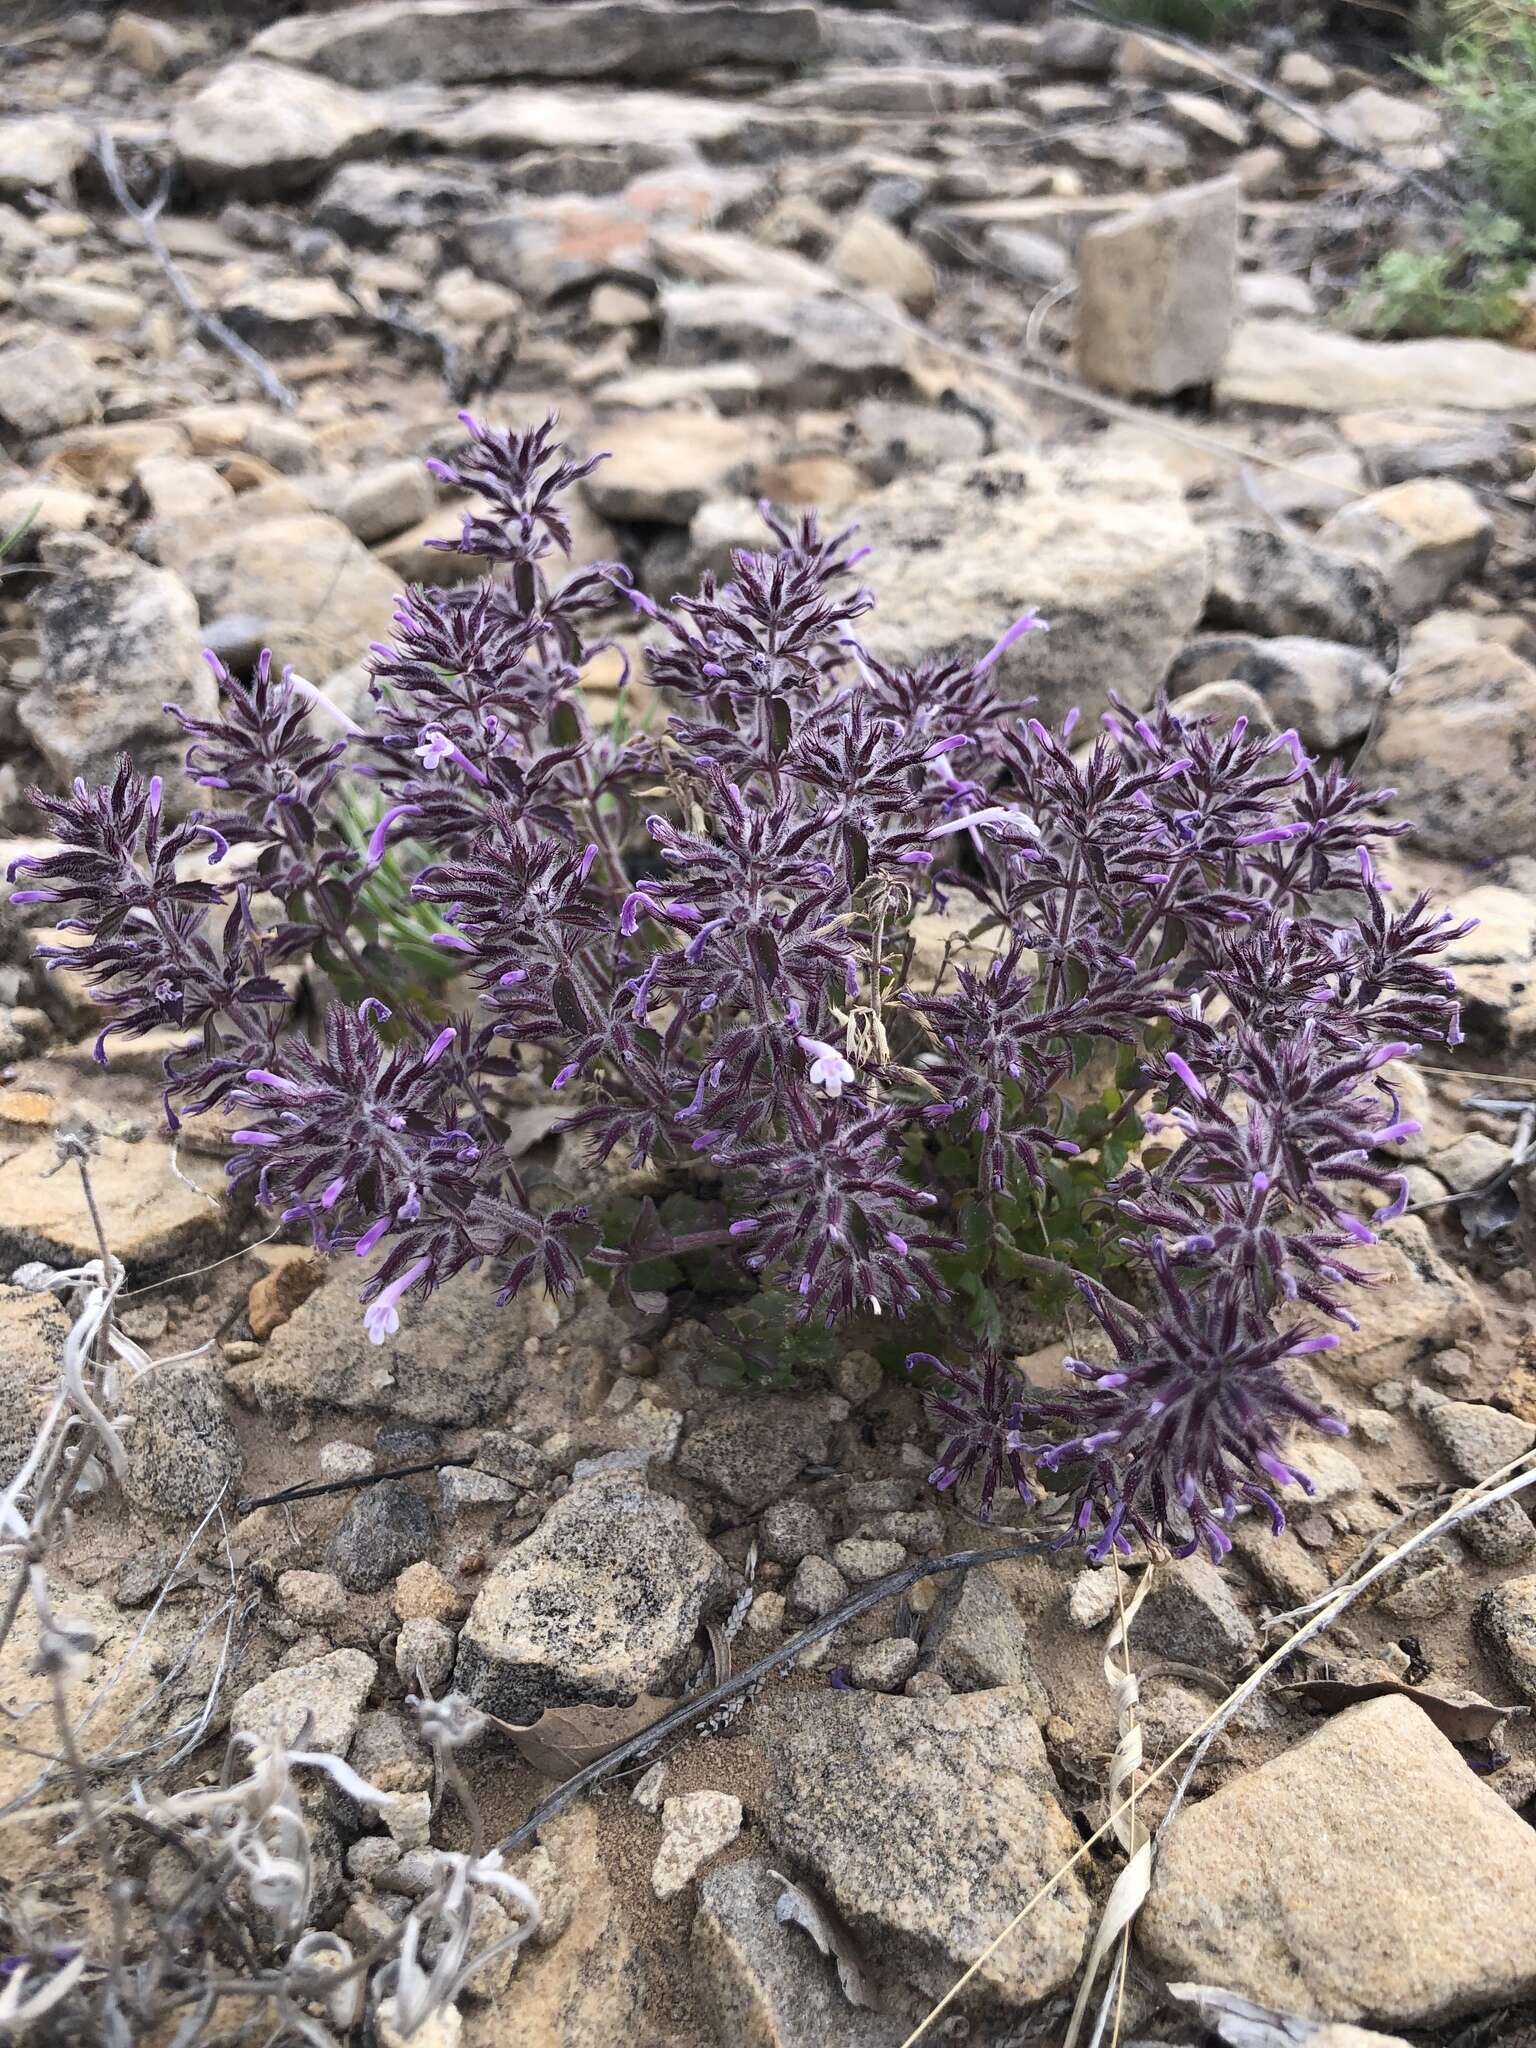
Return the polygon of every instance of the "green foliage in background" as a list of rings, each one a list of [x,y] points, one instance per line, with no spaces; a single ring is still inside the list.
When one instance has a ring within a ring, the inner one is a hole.
[[[1482,208],[1472,208],[1454,239],[1436,250],[1391,250],[1365,275],[1360,288],[1341,308],[1342,321],[1356,331],[1383,337],[1461,336],[1499,338],[1521,326],[1526,310],[1515,296],[1531,268],[1529,246],[1518,221]]]
[[[1536,7],[1527,2],[1522,8],[1451,37],[1437,60],[1417,59],[1412,67],[1441,94],[1462,165],[1477,179],[1492,207],[1516,221],[1528,241],[1527,254],[1536,246]]]

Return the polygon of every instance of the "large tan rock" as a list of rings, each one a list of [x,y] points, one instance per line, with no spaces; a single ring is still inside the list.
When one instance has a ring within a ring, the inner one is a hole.
[[[1396,809],[1411,821],[1414,838],[1429,851],[1467,861],[1536,852],[1536,782],[1528,772],[1527,757],[1536,711],[1536,668],[1494,641],[1437,647],[1409,659],[1397,694],[1388,705],[1373,754],[1373,772],[1397,789]]]
[[[774,1849],[803,1869],[888,1973],[908,1979],[933,1998],[945,1993],[1077,1848],[1024,1690],[1004,1687],[952,1698],[913,1700],[872,1693],[796,1695],[765,1708],[760,1731],[773,1769],[761,1812]],[[1076,1871],[1069,1872],[981,1965],[971,1991],[994,2005],[1017,2011],[1067,1988],[1081,1959],[1093,1916]]]
[[[305,188],[339,163],[381,147],[395,126],[386,103],[329,81],[252,58],[239,58],[212,73],[176,103],[171,116],[171,142],[193,187],[265,195]]]
[[[1536,354],[1486,340],[1451,338],[1385,342],[1367,340],[1298,321],[1271,319],[1239,322],[1219,388],[1221,398],[1230,402],[1331,413],[1387,407],[1440,407],[1467,413],[1517,411],[1536,405]]]
[[[602,431],[607,457],[582,487],[591,505],[604,519],[648,522],[685,527],[706,500],[731,489],[749,489],[757,466],[767,452],[767,436],[756,421],[718,418],[711,414],[683,412],[643,415],[613,423]]]
[[[640,82],[740,64],[791,67],[815,56],[821,44],[819,12],[807,4],[758,4],[758,0],[720,0],[685,8],[655,6],[640,0],[597,0],[597,5],[553,0],[531,10],[520,0],[377,0],[366,4],[280,21],[259,35],[250,48],[260,56],[308,67],[354,85],[479,83],[496,78],[615,77]]]
[[[1337,511],[1318,532],[1319,543],[1379,567],[1399,612],[1406,618],[1418,618],[1431,611],[1462,578],[1479,570],[1490,552],[1494,535],[1493,520],[1475,494],[1465,485],[1447,478],[1423,477],[1390,486]]]
[[[540,1846],[511,1867],[535,1891],[546,1919],[531,1943],[520,1952],[514,1989],[492,2003],[472,2002],[466,2011],[462,2048],[608,2048],[634,2039],[644,1986],[644,1960],[614,1883],[612,1858],[600,1843],[597,1816],[589,1805],[573,1808],[540,1831]]]
[[[1421,1355],[1477,1335],[1485,1326],[1484,1312],[1467,1277],[1439,1254],[1422,1216],[1406,1215],[1384,1227],[1377,1245],[1350,1261],[1381,1276],[1380,1284],[1350,1291],[1348,1306],[1359,1321],[1359,1329],[1338,1331],[1339,1343],[1317,1361],[1327,1375],[1362,1388],[1405,1372]],[[1301,1453],[1303,1468],[1310,1470],[1310,1453]]]
[[[1086,380],[1118,393],[1164,395],[1214,381],[1226,358],[1236,314],[1237,249],[1240,187],[1236,178],[1228,177],[1180,189],[1086,232],[1079,246],[1076,315],[1076,364]]]
[[[866,208],[855,212],[829,253],[828,262],[835,273],[851,286],[881,291],[913,311],[926,310],[938,295],[938,280],[931,262],[915,244],[878,214]]]
[[[1089,450],[1050,457],[1013,453],[943,467],[894,485],[856,508],[861,538],[872,550],[859,569],[878,603],[863,628],[881,659],[911,666],[930,656],[982,656],[1028,606],[1036,606],[1051,630],[1025,634],[1005,653],[993,674],[1004,697],[1040,696],[1042,718],[1055,719],[1075,704],[1091,720],[1115,688],[1137,707],[1148,703],[1201,616],[1209,574],[1206,544],[1167,473],[1145,461],[1105,458]]]
[[[222,1250],[227,1226],[222,1206],[199,1194],[172,1171],[169,1148],[152,1140],[134,1145],[105,1137],[98,1142],[90,1160],[94,1194],[108,1226],[110,1250],[127,1267],[130,1282],[147,1281],[193,1267]],[[52,1139],[21,1146],[0,1146],[0,1272],[35,1259],[57,1266],[77,1266],[98,1256],[97,1242],[76,1171],[57,1172],[58,1154]]]
[[[397,583],[340,520],[310,509],[291,484],[274,482],[236,499],[223,514],[194,517],[156,528],[159,560],[175,569],[195,595],[204,621],[236,616],[252,619],[279,664],[290,663],[316,683],[354,659],[388,630]]]
[[[1167,1836],[1139,1922],[1140,1943],[1152,1966],[1171,1980],[1219,1985],[1262,2004],[1320,2019],[1425,2026],[1464,2012],[1519,2002],[1536,1992],[1536,1834],[1470,1769],[1452,1745],[1412,1702],[1390,1696],[1352,1708],[1279,1757],[1182,1812]]]

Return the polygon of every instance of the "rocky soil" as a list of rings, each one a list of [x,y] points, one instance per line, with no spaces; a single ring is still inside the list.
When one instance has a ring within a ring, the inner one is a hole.
[[[585,486],[577,558],[620,557],[663,595],[762,537],[760,498],[860,521],[885,657],[983,649],[1030,602],[1052,623],[1011,651],[1011,686],[1052,712],[1168,690],[1275,725],[1393,785],[1414,828],[1390,864],[1480,923],[1454,950],[1469,1026],[1458,1070],[1404,1074],[1414,1212],[1389,1230],[1360,1331],[1320,1363],[1352,1437],[1303,1459],[1320,1483],[1281,1539],[1244,1524],[1228,1565],[1161,1563],[1130,1635],[1149,1764],[1173,1751],[1284,1634],[1277,1621],[1536,1441],[1536,1232],[1508,1105],[1536,1087],[1536,307],[1521,345],[1357,340],[1328,317],[1380,230],[1447,162],[1437,112],[1396,72],[1275,39],[1224,55],[1248,84],[1144,36],[1029,7],[390,0],[281,18],[36,10],[0,72],[0,535],[30,520],[0,579],[0,822],[9,859],[33,840],[26,786],[172,756],[160,704],[213,702],[203,647],[239,664],[268,644],[346,707],[399,585],[455,569],[424,543],[458,522],[421,458],[453,445],[457,404],[516,423],[558,404],[571,439],[612,456]],[[388,1828],[330,1815],[329,1912],[365,1942],[430,1882],[429,1764],[402,1703],[452,1685],[510,1724],[570,1709],[560,1740],[595,1742],[629,1702],[703,1688],[727,1616],[739,1667],[904,1562],[987,1540],[926,1482],[930,1443],[914,1397],[855,1349],[791,1394],[731,1383],[704,1287],[638,1327],[592,1293],[498,1310],[474,1279],[407,1313],[392,1347],[365,1341],[352,1273],[329,1273],[222,1199],[218,1134],[162,1140],[151,1043],[96,1066],[84,991],[33,971],[24,912],[0,906],[0,1270],[93,1257],[95,1235],[54,1139],[88,1129],[130,1335],[173,1364],[132,1390],[128,1473],[77,1516],[58,1575],[99,1642],[79,1695],[107,1744],[145,1702],[208,1699],[207,1615],[230,1598],[241,1616],[207,1731],[284,1728],[405,1797]],[[1102,1665],[1115,1576],[1057,1554],[922,1583],[819,1644],[740,1713],[569,1808],[517,1862],[545,1904],[538,1945],[472,1983],[455,2037],[474,2046],[894,2048],[1103,1819],[1117,1724]],[[1137,1933],[1123,2025],[1137,2037],[1191,2042],[1203,2023],[1166,1985],[1211,1985],[1283,2014],[1459,2045],[1536,2037],[1536,1525],[1516,1500],[1419,1552],[1259,1692],[1214,1744],[1165,1843]],[[1098,1847],[991,1953],[928,2040],[1058,2040],[1117,1860]],[[67,1319],[52,1298],[0,1285],[0,1479],[51,1395]],[[519,1824],[554,1781],[495,1733],[469,1762],[492,1838]],[[93,1908],[44,1839],[2,1881],[66,1940]],[[874,2005],[849,2004],[832,1961],[776,1910],[791,1878],[852,1935]],[[1491,1736],[1457,1747],[1401,1684],[1514,1709]],[[1323,1676],[1379,1686],[1331,1718],[1285,1684]],[[23,1627],[4,1650],[6,1706],[42,1699]],[[3,1798],[38,1767],[0,1728]],[[610,649],[586,680],[611,702],[622,664]],[[1380,2039],[1342,2025],[1309,2034],[1319,2048]],[[252,1507],[282,1487],[335,1490]]]

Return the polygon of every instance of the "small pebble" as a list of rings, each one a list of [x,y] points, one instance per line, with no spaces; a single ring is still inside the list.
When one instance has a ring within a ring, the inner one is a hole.
[[[432,1801],[430,1792],[423,1791],[405,1795],[397,1795],[382,1812],[393,1844],[402,1854],[427,1849],[430,1843]]]
[[[306,1627],[321,1627],[344,1610],[347,1597],[338,1577],[331,1571],[294,1570],[281,1573],[275,1586],[281,1610]]]
[[[869,1584],[899,1570],[906,1561],[906,1552],[903,1546],[896,1542],[851,1538],[835,1544],[831,1560],[853,1585]]]
[[[1087,1631],[1102,1625],[1114,1610],[1116,1605],[1115,1577],[1113,1571],[1087,1570],[1079,1574],[1073,1581],[1068,1600],[1068,1615],[1073,1627]]]
[[[854,1654],[849,1663],[849,1675],[854,1686],[862,1690],[886,1693],[898,1692],[914,1674],[920,1653],[918,1644],[910,1638],[890,1637],[869,1645]]]
[[[402,1622],[397,1639],[395,1661],[397,1675],[408,1692],[419,1695],[425,1692],[437,1698],[446,1690],[451,1679],[457,1640],[452,1631],[442,1622],[428,1618],[416,1618]]]
[[[376,1470],[377,1460],[373,1452],[362,1446],[343,1441],[332,1441],[322,1446],[319,1455],[319,1468],[322,1479],[329,1482],[345,1481],[369,1476]]]
[[[407,1567],[396,1579],[391,1596],[391,1604],[396,1615],[402,1622],[425,1619],[447,1624],[458,1621],[467,1610],[467,1601],[462,1599],[446,1575],[430,1561],[422,1560]]]
[[[840,1571],[825,1557],[808,1556],[802,1559],[791,1582],[787,1597],[787,1609],[792,1615],[818,1619],[831,1612],[848,1597],[848,1583]]]
[[[786,1600],[783,1593],[768,1591],[757,1595],[745,1618],[745,1624],[748,1630],[757,1635],[769,1636],[782,1632],[785,1622]]]
[[[915,1699],[942,1698],[953,1696],[953,1687],[938,1671],[930,1670],[915,1673],[906,1680],[902,1688],[905,1696]]]
[[[657,1898],[666,1899],[681,1891],[710,1858],[737,1838],[742,1824],[742,1803],[736,1795],[710,1790],[700,1790],[666,1798],[662,1809],[663,1837],[653,1866],[652,1885]]]
[[[667,1771],[666,1762],[659,1762],[652,1765],[634,1785],[631,1795],[632,1801],[648,1812],[655,1813],[660,1810]]]
[[[439,1505],[445,1515],[452,1516],[481,1509],[511,1505],[519,1499],[519,1490],[506,1480],[469,1467],[447,1466],[440,1469],[437,1475]]]

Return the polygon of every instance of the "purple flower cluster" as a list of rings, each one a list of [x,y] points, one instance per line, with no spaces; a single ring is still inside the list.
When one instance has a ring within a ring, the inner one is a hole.
[[[1278,1515],[1295,1423],[1337,1427],[1288,1377],[1286,1360],[1332,1342],[1304,1317],[1346,1321],[1353,1253],[1374,1234],[1352,1207],[1364,1185],[1391,1215],[1404,1197],[1372,1152],[1406,1130],[1382,1069],[1412,1042],[1456,1038],[1455,998],[1436,957],[1455,933],[1421,901],[1394,911],[1371,866],[1384,798],[1307,759],[1296,741],[1118,705],[1095,740],[1024,716],[994,686],[999,654],[1040,623],[1027,612],[981,660],[888,667],[858,637],[871,605],[849,534],[769,521],[775,545],[660,609],[614,564],[560,573],[571,542],[563,498],[588,472],[540,428],[502,434],[465,417],[465,448],[439,474],[486,501],[451,545],[493,564],[479,584],[407,590],[370,667],[376,713],[363,731],[296,675],[225,675],[218,720],[186,718],[189,776],[218,802],[171,827],[159,789],[123,764],[110,788],[40,798],[64,850],[32,861],[23,900],[50,901],[86,946],[55,955],[91,975],[111,1031],[187,1030],[166,1066],[168,1114],[238,1105],[232,1175],[330,1251],[377,1255],[362,1289],[370,1335],[390,1335],[403,1300],[486,1263],[508,1297],[533,1277],[558,1293],[595,1268],[619,1288],[668,1248],[649,1205],[631,1243],[604,1244],[600,1217],[524,1183],[502,1114],[507,1083],[541,1072],[593,1155],[701,1174],[720,1187],[727,1221],[704,1234],[819,1322],[894,1315],[944,1301],[954,1194],[986,1204],[1073,1156],[1062,1096],[1093,1046],[1120,1048],[1123,1120],[1150,1113],[1167,1135],[1105,1188],[1104,1223],[1131,1258],[1129,1300],[1082,1283],[1117,1355],[1055,1396],[1029,1387],[997,1353],[931,1366],[942,1485],[977,1478],[984,1512],[1004,1481],[1030,1499],[1042,1470],[1075,1487],[1078,1531],[1102,1554],[1133,1534],[1219,1551],[1240,1501]],[[370,892],[386,859],[403,861],[458,1004],[335,999],[307,1038],[279,970],[313,957],[345,986],[399,986]],[[628,607],[644,616],[649,681],[674,711],[665,732],[592,726],[579,683],[603,617]],[[915,917],[957,902],[999,935],[994,958],[927,989],[912,979]],[[962,1190],[935,1168],[959,1146],[971,1164]]]

